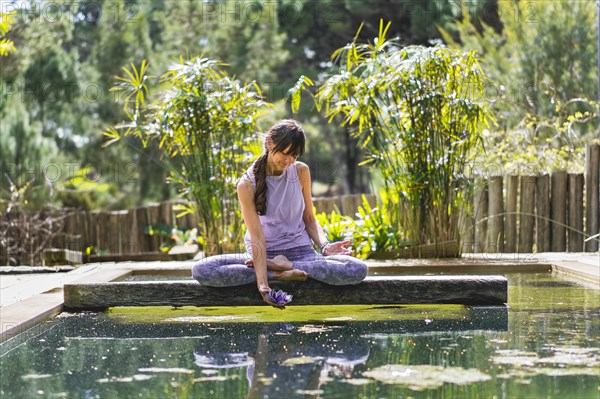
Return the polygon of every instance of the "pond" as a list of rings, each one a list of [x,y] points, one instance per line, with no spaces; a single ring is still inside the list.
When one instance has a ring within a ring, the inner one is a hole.
[[[598,398],[600,381],[600,298],[598,286],[547,274],[509,274],[509,307],[422,306],[290,306],[284,311],[266,307],[224,308],[115,308],[103,313],[63,314],[0,345],[0,397],[5,398],[247,398],[284,398],[307,397],[338,398]]]

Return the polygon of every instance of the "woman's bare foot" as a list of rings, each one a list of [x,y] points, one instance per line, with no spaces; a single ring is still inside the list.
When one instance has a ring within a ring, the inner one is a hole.
[[[306,281],[309,277],[307,273],[304,271],[296,269],[281,271],[275,271],[271,274],[274,280],[283,281]]]
[[[273,271],[280,271],[291,270],[293,266],[291,262],[283,255],[279,255],[271,259],[267,259],[267,269]],[[253,259],[247,259],[244,264],[248,267],[254,267]]]
[[[277,255],[279,256],[275,256],[272,260],[267,259],[267,269],[273,271],[287,271],[292,270],[293,266],[291,261],[290,261],[283,255]]]
[[[304,281],[308,276],[306,273],[298,270],[293,270],[293,266],[292,262],[287,259],[284,255],[279,255],[267,260],[267,269],[273,272],[274,279],[287,280],[297,280]],[[253,260],[249,259],[245,261],[246,267],[254,267]],[[293,273],[286,273],[288,272],[295,272]],[[302,272],[305,276],[303,277]]]

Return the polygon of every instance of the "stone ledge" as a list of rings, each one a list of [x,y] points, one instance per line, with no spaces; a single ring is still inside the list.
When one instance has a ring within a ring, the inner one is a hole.
[[[14,336],[19,334],[36,325],[60,313],[63,307],[63,297],[62,292],[53,292],[55,291],[35,296],[14,304],[7,306],[1,308],[0,343],[5,341]]]
[[[273,289],[282,289],[294,295],[293,305],[362,304],[453,304],[476,305],[503,305],[507,303],[507,279],[502,276],[399,276],[395,277],[368,277],[358,285],[334,286],[311,280],[304,282],[271,282]],[[202,286],[195,281],[153,281],[149,282],[121,282],[66,284],[64,288],[64,308],[76,310],[97,309],[120,306],[251,306],[264,304],[254,285],[218,288]]]
[[[47,273],[68,272],[73,270],[76,268],[73,266],[0,266],[0,274],[18,274],[41,273]]]

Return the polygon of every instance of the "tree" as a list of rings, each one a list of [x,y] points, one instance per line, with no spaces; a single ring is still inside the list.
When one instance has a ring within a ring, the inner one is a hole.
[[[58,162],[61,158],[54,140],[43,136],[41,123],[30,121],[29,116],[23,104],[18,101],[11,100],[7,105],[0,116],[0,129],[4,132],[0,136],[0,169],[3,188],[1,198],[10,198],[11,194],[9,190],[12,185],[18,188],[26,185],[32,188],[24,194],[23,200],[34,209],[47,205],[51,190],[50,186],[61,177],[62,168]]]
[[[31,60],[23,76],[25,94],[25,101],[29,106],[29,113],[42,124],[42,133],[47,136],[51,135],[55,137],[56,129],[60,124],[60,112],[70,103],[74,102],[79,93],[78,82],[75,69],[75,62],[73,54],[68,54],[58,46],[52,49],[48,49]],[[50,132],[51,128],[54,132]]]
[[[223,1],[199,2],[190,0],[165,3],[165,11],[156,11],[156,18],[159,23],[162,34],[157,49],[161,56],[157,66],[164,69],[181,55],[187,58],[201,55],[226,62],[230,74],[246,81],[255,80],[264,88],[277,82],[279,78],[276,73],[288,58],[288,51],[285,47],[286,36],[279,24],[278,6],[276,2],[221,0]],[[272,92],[265,90],[265,95],[270,96]],[[279,99],[283,96],[280,92]]]
[[[475,18],[464,7],[462,20],[456,23],[455,38],[445,30],[440,31],[450,47],[477,51],[490,79],[486,89],[486,97],[498,114],[498,121],[504,129],[517,125],[527,114],[542,118],[554,114],[556,101],[564,102],[577,97],[594,98],[597,88],[596,64],[597,56],[596,41],[590,32],[596,32],[596,7],[593,2],[581,1],[545,1],[521,2],[516,1],[500,2],[502,28],[500,32]],[[474,24],[480,25],[482,30],[477,30]]]
[[[495,149],[481,156],[481,162],[494,164],[518,173],[535,174],[561,169],[575,171],[583,170],[583,146],[597,137],[598,105],[587,98],[595,98],[597,89],[596,6],[592,1],[534,1],[528,2],[508,1],[499,3],[502,29],[498,30],[474,18],[464,9],[462,21],[457,22],[454,34],[441,30],[445,40],[454,49],[476,50],[490,79],[485,87],[485,98],[494,112],[498,125],[485,134],[486,147]]]

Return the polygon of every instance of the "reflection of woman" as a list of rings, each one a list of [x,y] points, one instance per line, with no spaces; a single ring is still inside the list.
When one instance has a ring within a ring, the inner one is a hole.
[[[246,375],[249,385],[248,398],[276,398],[297,397],[299,392],[308,392],[316,390],[331,377],[340,378],[352,378],[354,368],[368,360],[370,353],[370,348],[368,340],[355,333],[352,329],[346,330],[342,327],[334,326],[337,334],[300,332],[291,324],[269,324],[258,331],[232,328],[230,332],[213,338],[200,340],[194,351],[196,365],[204,369],[246,368]]]
[[[311,178],[308,166],[295,160],[304,153],[306,137],[303,128],[294,120],[281,120],[271,127],[266,136],[264,153],[246,172],[237,184],[238,196],[247,230],[245,239],[247,254],[228,254],[209,257],[197,263],[192,269],[193,278],[208,286],[233,286],[256,282],[260,293],[266,303],[280,307],[266,298],[271,289],[267,278],[278,280],[305,280],[309,277],[334,285],[355,284],[363,280],[368,272],[365,262],[350,256],[351,250],[345,247],[350,241],[328,243],[314,215],[311,194]],[[321,250],[319,255],[313,250],[313,243]]]
[[[322,335],[325,339],[306,339],[298,347],[288,340],[276,341],[275,336],[260,334],[258,341],[254,366],[248,368],[247,375],[251,385],[247,398],[267,398],[305,397],[311,394],[316,394],[323,383],[330,380],[330,376],[341,378],[351,378],[355,367],[366,362],[370,354],[370,348],[368,343],[364,338],[340,335],[334,338]]]

